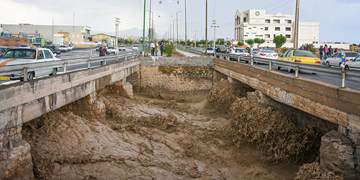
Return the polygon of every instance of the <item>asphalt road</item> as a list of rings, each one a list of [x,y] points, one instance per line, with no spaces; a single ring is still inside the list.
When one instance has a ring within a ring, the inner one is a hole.
[[[95,51],[95,49],[86,49],[82,50],[75,50],[68,52],[64,52],[57,56],[60,59],[68,59],[86,57],[99,57],[98,52]],[[86,63],[83,64],[71,65],[70,64],[67,68],[67,71],[74,71],[86,69],[88,68],[88,64]],[[0,81],[0,86],[4,86],[20,82],[19,80],[16,80],[12,81]],[[93,68],[99,66],[101,66],[100,62],[96,62],[98,63],[91,63],[91,67]],[[107,65],[108,64],[118,63],[120,61],[114,61],[116,60],[112,61],[107,61]],[[63,70],[64,72],[63,68],[59,68],[61,69],[58,69],[58,74],[60,74],[64,73]],[[120,52],[120,54],[124,54],[127,52]],[[41,78],[43,77],[39,77],[37,78]]]

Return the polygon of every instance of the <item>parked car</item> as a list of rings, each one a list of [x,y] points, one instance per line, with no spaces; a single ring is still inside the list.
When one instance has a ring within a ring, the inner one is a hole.
[[[215,53],[215,52],[214,48],[210,48],[212,47],[208,48],[207,48],[205,53],[208,55],[214,55]]]
[[[0,58],[2,58],[4,54],[5,54],[9,47],[0,46]]]
[[[114,47],[108,47],[107,49],[107,53],[110,55],[115,55],[119,54],[119,49]]]
[[[341,65],[342,59],[342,54],[338,54],[340,55],[337,55],[333,57],[327,58],[324,62],[326,65],[330,67],[333,66],[339,67]],[[355,52],[347,51],[345,53],[345,57],[346,61],[351,61],[355,59],[355,58],[359,56],[359,53]]]
[[[267,59],[271,59],[275,60],[279,59],[279,57],[277,53],[278,52],[273,51],[275,50],[265,49],[260,49],[254,56],[254,57]]]
[[[59,48],[61,52],[68,52],[72,50],[73,48],[74,47],[70,46],[61,45]]]
[[[57,56],[61,54],[61,50],[60,50],[59,46],[53,45],[46,45],[48,46],[44,46],[44,48],[50,49],[53,53],[56,57]]]
[[[46,62],[59,60],[59,59],[55,57],[55,56],[50,49],[44,48],[12,48],[8,50],[0,61],[0,68],[6,66],[13,65],[28,64],[32,64],[42,62]],[[27,75],[27,79],[30,80],[34,79],[36,77],[54,75],[57,73],[57,68],[41,68],[37,69],[30,69]],[[19,73],[15,74],[1,74],[0,76],[0,80],[23,80],[24,78],[24,74],[22,73]]]
[[[250,52],[249,54],[248,51],[244,48],[234,48],[236,49],[232,49],[229,54],[230,61],[231,60],[237,60],[239,56],[250,56]]]

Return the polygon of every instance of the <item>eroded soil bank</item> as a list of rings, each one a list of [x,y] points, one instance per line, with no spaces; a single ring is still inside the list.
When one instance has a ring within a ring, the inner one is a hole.
[[[231,122],[223,112],[209,107],[205,95],[202,101],[191,101],[181,102],[148,98],[143,96],[137,96],[133,100],[122,97],[109,91],[105,91],[100,94],[94,104],[76,103],[60,110],[49,114],[26,125],[23,131],[24,138],[31,144],[35,175],[40,179],[293,179],[298,168],[296,165],[277,163],[276,165],[267,161],[263,154],[250,145],[242,144],[241,146],[235,145],[232,141],[230,130]],[[91,106],[91,113],[85,106]]]

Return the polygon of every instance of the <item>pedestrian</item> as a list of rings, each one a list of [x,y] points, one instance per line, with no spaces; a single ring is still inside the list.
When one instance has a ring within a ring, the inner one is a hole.
[[[325,44],[324,51],[324,59],[326,60],[328,57],[329,50],[327,44]]]
[[[329,57],[332,57],[333,55],[333,49],[331,45],[329,48]]]
[[[160,51],[162,57],[165,49],[164,41],[161,41],[160,46]]]
[[[151,42],[150,45],[151,51],[151,55],[154,56],[155,56],[155,43]]]
[[[107,50],[105,46],[103,44],[101,47],[100,45],[99,51],[99,55],[100,57],[105,56],[106,56],[107,52]]]
[[[322,45],[321,45],[319,49],[320,59],[323,60],[324,54],[324,49]]]

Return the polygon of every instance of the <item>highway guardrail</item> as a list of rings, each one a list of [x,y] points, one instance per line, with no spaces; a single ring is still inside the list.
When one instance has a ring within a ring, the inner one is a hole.
[[[88,56],[69,58],[64,59],[45,62],[33,63],[21,64],[15,65],[11,65],[0,67],[0,75],[20,74],[24,77],[23,81],[28,81],[27,76],[28,72],[34,71],[34,70],[43,68],[50,69],[61,68],[63,69],[63,73],[65,73],[70,72],[67,70],[69,66],[88,64],[86,69],[90,69],[95,67],[91,65],[95,63],[100,63],[101,67],[109,63],[107,62],[114,61],[124,62],[137,58],[140,54],[136,51],[131,51],[133,52],[129,52],[122,54],[111,56],[96,57],[92,57],[92,55]],[[78,68],[74,71],[79,70]]]

